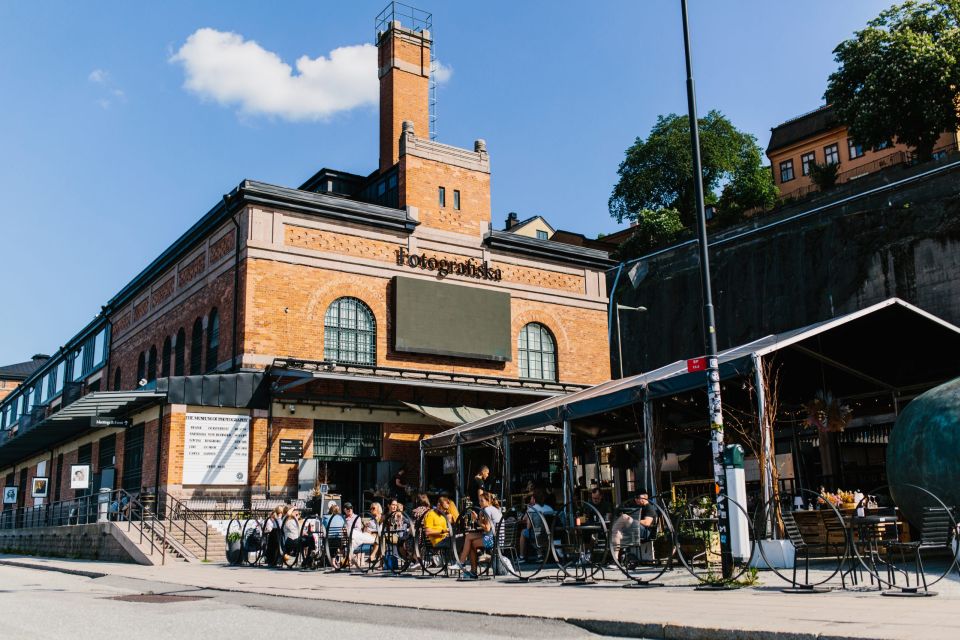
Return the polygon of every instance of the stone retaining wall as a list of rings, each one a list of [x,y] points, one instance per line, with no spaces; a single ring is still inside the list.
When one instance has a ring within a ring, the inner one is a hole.
[[[0,552],[28,555],[122,562],[142,564],[154,564],[136,546],[114,522],[106,522],[93,524],[6,530],[0,531]]]

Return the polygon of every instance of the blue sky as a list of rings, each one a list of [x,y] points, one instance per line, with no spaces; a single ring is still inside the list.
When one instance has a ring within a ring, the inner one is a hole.
[[[258,2],[0,2],[0,249],[5,303],[0,321],[0,365],[23,360],[36,352],[52,352],[91,319],[108,299],[244,177],[295,187],[323,165],[365,175],[377,165],[377,108],[358,98],[353,109],[323,104],[323,87],[293,88],[286,108],[252,107],[249,96],[230,101],[230,87],[204,85],[192,91],[184,88],[189,66],[173,58],[200,28],[236,34],[236,42],[256,42],[261,60],[271,52],[292,66],[301,55],[315,59],[341,47],[355,47],[373,41],[374,21],[386,0]],[[439,141],[470,147],[474,138],[485,138],[492,159],[493,221],[499,226],[508,211],[544,215],[554,226],[593,235],[618,228],[605,207],[623,152],[637,136],[645,136],[659,114],[686,111],[679,1],[657,0],[588,3],[497,1],[472,3],[432,0],[419,5],[433,12],[436,55],[452,72],[439,91]],[[718,109],[765,147],[771,126],[820,105],[835,45],[891,3],[886,0],[780,2],[690,0],[699,111]],[[289,112],[309,102],[320,120]]]

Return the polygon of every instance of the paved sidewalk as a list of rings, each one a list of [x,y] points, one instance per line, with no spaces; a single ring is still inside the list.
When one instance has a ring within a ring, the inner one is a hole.
[[[868,638],[906,640],[960,638],[960,585],[955,574],[939,586],[940,596],[929,598],[890,598],[867,592],[836,592],[825,594],[786,595],[779,591],[781,583],[774,575],[762,574],[762,586],[725,592],[702,592],[683,585],[644,589],[622,589],[623,582],[604,582],[591,586],[561,586],[553,581],[514,585],[503,581],[458,582],[452,579],[334,574],[232,567],[222,564],[176,564],[159,567],[0,555],[0,577],[6,564],[122,577],[150,582],[309,599],[451,611],[492,612],[506,616],[538,617],[564,620],[601,633],[631,637],[683,639],[761,639],[794,640]]]

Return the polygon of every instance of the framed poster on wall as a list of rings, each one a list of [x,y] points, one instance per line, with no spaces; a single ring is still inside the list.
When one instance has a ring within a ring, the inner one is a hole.
[[[70,474],[70,488],[73,490],[85,490],[90,488],[91,465],[87,464],[77,464],[71,465]]]
[[[49,488],[49,477],[34,477],[32,483],[32,497],[37,498],[45,498],[48,496]]]
[[[248,478],[249,452],[249,416],[229,414],[187,413],[185,419],[183,472],[182,485],[246,485]]]
[[[18,487],[14,486],[6,486],[3,490],[3,504],[16,504],[17,502]]]

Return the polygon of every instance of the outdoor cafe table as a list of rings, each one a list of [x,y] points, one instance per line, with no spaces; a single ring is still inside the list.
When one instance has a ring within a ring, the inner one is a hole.
[[[854,516],[850,519],[851,535],[849,539],[851,547],[850,551],[851,555],[859,556],[857,545],[865,545],[865,553],[864,562],[869,565],[868,570],[879,578],[878,565],[885,566],[887,574],[887,581],[892,584],[895,580],[896,569],[890,562],[883,559],[881,549],[886,543],[899,541],[900,528],[901,523],[896,515],[871,514],[862,516]],[[892,526],[892,537],[887,538],[883,535],[889,531]]]
[[[573,544],[575,559],[567,568],[563,573],[573,569],[568,576],[572,578],[574,582],[566,582],[562,584],[589,584],[590,579],[597,570],[602,571],[602,563],[593,560],[595,537],[603,531],[603,527],[598,524],[582,524],[571,527],[573,534]]]

